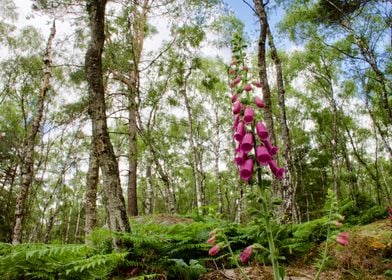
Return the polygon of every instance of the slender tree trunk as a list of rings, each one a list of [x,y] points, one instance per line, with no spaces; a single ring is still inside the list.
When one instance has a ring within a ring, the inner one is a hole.
[[[369,103],[370,99],[370,93],[368,87],[363,79],[362,80],[362,87],[364,88],[365,94],[365,105],[369,115],[371,118],[373,123],[377,130],[377,131],[381,138],[385,146],[388,151],[390,156],[392,157],[392,151],[391,144],[388,132],[388,130],[384,131],[381,126],[376,117]]]
[[[341,148],[344,158],[347,171],[349,175],[350,194],[353,200],[356,200],[356,195],[358,192],[357,177],[356,172],[355,172],[350,158],[348,153],[346,144],[347,140],[343,138],[340,144],[341,144]]]
[[[243,189],[241,185],[238,191],[238,195],[236,201],[236,208],[235,222],[237,223],[241,223],[242,219],[243,205],[242,206],[243,194]]]
[[[364,59],[370,66],[376,75],[377,79],[381,86],[381,107],[383,108],[385,116],[387,120],[386,125],[392,125],[392,108],[390,104],[389,105],[389,100],[388,96],[389,96],[392,89],[391,83],[387,79],[384,74],[379,68],[374,51],[368,44],[365,39],[359,37],[355,35],[356,43]]]
[[[219,114],[219,109],[215,107],[215,141],[214,145],[215,163],[215,172],[217,180],[217,188],[218,208],[218,213],[221,214],[223,213],[223,197],[222,193],[221,176],[219,165],[220,157],[220,135]]]
[[[114,231],[127,232],[131,231],[126,211],[125,203],[120,182],[118,163],[110,139],[107,126],[105,95],[103,82],[102,63],[102,55],[105,37],[104,28],[106,0],[87,0],[87,10],[89,18],[91,34],[91,40],[88,46],[85,58],[85,66],[89,91],[89,114],[92,121],[92,128],[93,140],[98,156],[99,163],[102,171],[104,190],[106,198],[106,206],[108,214],[108,222],[110,230]],[[114,243],[115,247],[119,244]]]
[[[137,197],[137,124],[136,113],[137,109],[136,98],[136,92],[134,92],[134,88],[130,90],[128,102],[129,110],[129,127],[128,125],[129,133],[129,152],[128,161],[129,165],[128,182],[128,215],[133,216],[138,216]]]
[[[85,236],[89,235],[96,226],[97,217],[96,208],[97,192],[97,188],[99,181],[99,164],[98,155],[94,143],[91,143],[88,172],[87,177],[87,186],[85,196]]]
[[[50,209],[49,214],[49,219],[45,234],[43,242],[46,244],[49,243],[49,239],[51,231],[52,230],[55,216],[52,209]]]
[[[146,171],[146,196],[145,209],[145,213],[148,215],[152,214],[153,210],[152,205],[153,194],[152,181],[152,163],[151,152],[149,151],[147,151],[148,155],[147,154]]]
[[[339,142],[338,119],[338,110],[335,97],[334,95],[334,91],[332,82],[332,78],[327,74],[329,76],[325,79],[328,83],[328,88],[330,105],[332,108],[333,119],[332,130],[332,148],[333,160],[332,164],[333,180],[334,191],[337,199],[339,202],[341,199],[341,194],[339,174]],[[323,60],[324,68],[328,74],[328,70],[326,65]]]
[[[129,24],[132,25],[131,36],[130,40],[132,44],[133,63],[130,75],[130,82],[128,99],[129,121],[129,155],[128,159],[129,163],[128,186],[128,214],[131,216],[138,216],[137,197],[137,111],[138,109],[137,98],[140,94],[139,86],[140,82],[139,67],[142,52],[144,43],[145,33],[145,27],[147,23],[147,17],[149,0],[143,0],[141,4],[138,0],[134,0],[133,5],[132,22]],[[140,6],[142,10],[138,10]]]
[[[260,27],[260,31],[258,43],[258,58],[259,76],[262,87],[263,99],[266,106],[265,108],[265,119],[266,125],[270,133],[272,142],[276,144],[276,140],[272,109],[272,102],[271,93],[268,80],[267,72],[266,49],[266,41],[267,37],[268,25],[263,0],[254,0],[255,8],[259,19]]]
[[[65,243],[68,243],[70,239],[69,237],[70,235],[70,231],[72,220],[72,216],[73,208],[71,204],[70,208],[67,221],[67,226],[65,238]]]
[[[199,215],[202,215],[203,198],[201,182],[199,175],[200,171],[198,167],[199,166],[198,151],[195,141],[193,122],[192,111],[187,92],[187,81],[191,73],[190,69],[184,78],[182,87],[183,87],[180,91],[184,99],[188,120],[188,127],[189,139],[191,147],[191,165],[194,178],[194,184],[196,196],[196,205]]]
[[[378,191],[382,189],[379,177],[375,174],[373,173],[369,166],[361,156],[358,151],[356,147],[350,131],[346,125],[345,126],[346,132],[348,136],[350,143],[353,149],[353,152],[355,156],[361,165],[365,168],[369,175],[375,183],[376,190]],[[379,200],[380,200],[379,196],[378,199]]]
[[[154,162],[158,173],[165,186],[165,192],[167,196],[167,203],[168,203],[167,207],[170,214],[176,214],[177,212],[177,207],[175,191],[172,181],[169,175],[164,169],[160,162],[159,163],[159,158],[157,152],[153,146],[152,143],[149,143],[152,156]]]
[[[81,203],[77,202],[77,217],[75,229],[74,234],[74,241],[76,241],[78,237],[79,228],[80,226],[81,215],[82,207],[81,209],[80,204]]]
[[[282,154],[284,159],[284,164],[286,167],[286,173],[283,182],[282,191],[284,200],[283,211],[284,222],[289,223],[298,221],[298,217],[296,215],[296,205],[295,196],[296,190],[295,181],[295,165],[293,164],[292,149],[292,145],[289,128],[287,122],[285,99],[285,92],[281,62],[275,46],[273,36],[269,27],[266,15],[265,16],[265,23],[267,26],[267,35],[272,59],[275,65],[276,77],[278,92],[278,101],[280,116],[281,136],[283,148]]]
[[[53,22],[50,35],[48,39],[47,45],[44,58],[44,74],[40,89],[38,100],[38,108],[36,112],[31,126],[28,130],[27,138],[24,142],[24,156],[21,167],[21,176],[22,180],[20,190],[16,199],[15,216],[12,243],[14,244],[18,244],[22,242],[23,227],[23,223],[25,216],[25,205],[29,190],[34,178],[34,151],[36,138],[40,127],[44,109],[44,105],[47,93],[49,91],[52,66],[52,42],[56,32],[55,23]]]

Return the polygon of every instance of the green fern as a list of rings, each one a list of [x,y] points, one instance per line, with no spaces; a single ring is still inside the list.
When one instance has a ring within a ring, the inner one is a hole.
[[[119,265],[124,262],[126,254],[120,254],[116,253],[103,255],[91,255],[93,252],[92,248],[85,245],[58,245],[36,244],[22,244],[14,246],[7,244],[0,244],[0,275],[2,275],[2,279],[18,279],[22,278],[29,279],[104,279]]]

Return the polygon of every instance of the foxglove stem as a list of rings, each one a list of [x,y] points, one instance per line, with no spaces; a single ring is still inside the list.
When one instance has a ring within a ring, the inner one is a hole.
[[[319,279],[320,275],[323,270],[325,263],[326,260],[328,255],[328,244],[330,233],[330,223],[328,222],[327,230],[327,234],[326,239],[325,246],[322,259],[322,262],[319,269],[316,274],[314,279],[317,280]],[[331,206],[329,210],[328,221],[331,221],[333,212],[333,210]]]
[[[233,260],[234,260],[237,267],[244,278],[244,279],[249,280],[251,280],[250,279],[243,270],[233,252],[229,242],[226,235],[223,233],[222,232],[223,239],[224,237],[225,244],[227,244],[227,246],[231,255]]]

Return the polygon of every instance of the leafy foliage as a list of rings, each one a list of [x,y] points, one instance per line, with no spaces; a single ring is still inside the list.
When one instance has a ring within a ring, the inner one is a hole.
[[[102,279],[106,279],[114,269],[124,262],[126,253],[121,253],[99,254],[93,255],[93,249],[85,245],[55,245],[33,244],[23,244],[14,246],[4,243],[0,243],[0,273],[4,279]]]

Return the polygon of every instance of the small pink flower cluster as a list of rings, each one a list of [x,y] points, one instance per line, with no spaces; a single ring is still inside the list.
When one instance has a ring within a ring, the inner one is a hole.
[[[342,245],[343,246],[347,246],[349,243],[349,236],[347,232],[340,232],[338,235],[336,240],[338,244]]]
[[[340,232],[337,236],[336,240],[338,244],[342,245],[343,246],[347,246],[349,243],[349,236],[347,232]],[[343,226],[344,216],[340,215],[338,215],[338,220],[334,221],[333,222],[336,228],[340,228]]]
[[[245,264],[246,263],[248,262],[253,252],[253,246],[251,245],[247,247],[246,247],[240,255],[240,259],[241,263]]]
[[[388,219],[391,220],[392,220],[392,207],[388,207],[388,211],[387,209],[388,213]]]
[[[264,166],[269,166],[274,176],[280,179],[284,177],[285,169],[278,166],[276,160],[272,158],[278,154],[278,148],[272,144],[269,138],[269,133],[264,123],[255,119],[255,109],[259,108],[261,109],[265,108],[264,100],[256,96],[251,102],[250,92],[255,88],[261,88],[262,84],[258,81],[254,81],[250,84],[247,80],[248,68],[245,66],[240,68],[236,60],[233,60],[229,70],[229,76],[232,80],[230,86],[232,93],[231,102],[232,100],[232,111],[234,115],[234,120],[233,127],[234,133],[233,137],[238,143],[234,160],[239,169],[239,174],[241,178],[247,182],[253,176],[254,163]]]
[[[220,244],[215,244],[216,240],[217,232],[216,230],[209,232],[209,238],[207,241],[208,244],[215,245],[209,249],[208,253],[210,256],[214,256],[219,253],[220,249],[221,249]],[[248,262],[253,252],[253,245],[246,247],[240,255],[240,262],[244,264]]]
[[[209,232],[209,237],[210,237],[207,241],[208,244],[215,245],[209,250],[208,254],[211,256],[215,256],[218,253],[220,249],[220,245],[219,244],[215,244],[216,240],[216,234],[217,234],[216,230]]]

